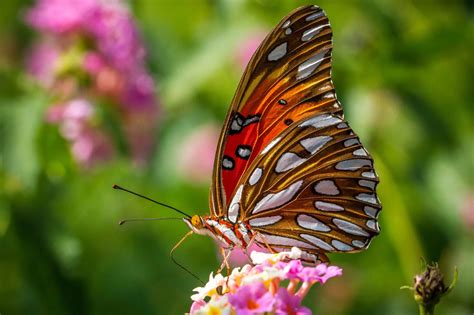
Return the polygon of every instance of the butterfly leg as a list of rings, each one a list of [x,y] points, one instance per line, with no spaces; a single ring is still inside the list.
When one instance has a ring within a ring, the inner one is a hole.
[[[230,266],[228,262],[228,260],[233,249],[234,248],[229,248],[225,249],[222,247],[219,249],[221,250],[221,254],[223,258],[223,260],[219,268],[216,272],[217,273],[221,273],[224,268],[225,267],[226,267],[227,273],[228,275],[230,271]]]

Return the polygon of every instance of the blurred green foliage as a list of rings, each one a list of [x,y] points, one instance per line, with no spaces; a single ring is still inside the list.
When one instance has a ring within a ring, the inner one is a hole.
[[[236,52],[245,39],[259,32],[268,31],[285,15],[305,1],[237,0],[196,1],[138,0],[131,4],[149,50],[150,69],[158,83],[159,95],[163,108],[155,154],[148,168],[136,169],[126,157],[89,170],[79,169],[71,158],[67,144],[54,127],[44,123],[44,109],[49,105],[47,96],[27,80],[24,74],[24,60],[35,34],[21,20],[28,3],[18,0],[3,1],[0,19],[0,314],[181,314],[189,309],[191,290],[199,284],[169,260],[169,250],[188,229],[183,223],[170,221],[117,226],[121,218],[167,216],[170,212],[145,201],[112,191],[111,184],[118,183],[187,211],[203,214],[207,212],[208,184],[193,182],[178,172],[176,162],[180,141],[199,126],[208,123],[221,124],[242,71],[236,60]],[[460,271],[458,287],[439,305],[438,314],[467,315],[474,311],[473,137],[474,65],[473,59],[474,31],[473,4],[469,1],[337,1],[321,0],[318,4],[329,14],[334,33],[333,79],[349,121],[374,156],[381,181],[379,190],[384,209],[380,217],[382,230],[367,252],[355,255],[332,255],[332,263],[343,267],[345,275],[314,291],[306,301],[316,314],[416,314],[416,306],[399,287],[412,282],[412,276],[420,270],[420,257],[438,261],[443,269],[449,271],[456,265]],[[177,259],[204,279],[219,264],[215,247],[210,239],[194,236],[177,250]]]

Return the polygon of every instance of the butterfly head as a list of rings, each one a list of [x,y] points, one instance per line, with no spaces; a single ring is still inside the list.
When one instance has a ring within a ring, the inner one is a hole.
[[[198,215],[194,215],[190,218],[183,218],[184,221],[189,227],[192,231],[198,234],[205,234],[205,228],[204,223],[202,217]]]

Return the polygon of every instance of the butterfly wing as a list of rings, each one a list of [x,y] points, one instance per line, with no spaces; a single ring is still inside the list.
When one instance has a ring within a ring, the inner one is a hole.
[[[219,217],[226,215],[231,196],[237,194],[236,187],[243,174],[262,150],[281,132],[289,127],[293,122],[318,113],[331,112],[343,114],[335,95],[334,87],[331,80],[331,67],[332,33],[327,16],[318,6],[306,6],[296,10],[283,19],[264,40],[248,64],[232,102],[222,130],[216,154],[210,200],[211,214]]]
[[[263,247],[268,246],[278,251],[296,246],[305,251],[312,260],[326,261],[325,252],[356,252],[367,248],[372,237],[379,233],[377,218],[381,206],[376,193],[378,178],[374,170],[372,158],[344,119],[336,114],[318,114],[299,121],[283,132],[257,156],[242,178],[229,208],[229,217],[238,221],[242,220],[248,223],[257,234],[257,242]]]

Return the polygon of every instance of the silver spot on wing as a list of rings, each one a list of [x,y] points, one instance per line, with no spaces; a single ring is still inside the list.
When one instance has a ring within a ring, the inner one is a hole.
[[[317,152],[328,142],[332,140],[333,138],[329,136],[317,136],[319,137],[308,138],[301,140],[300,143],[307,151],[314,155]]]
[[[325,15],[323,11],[319,11],[319,12],[312,14],[306,17],[305,21],[312,21],[317,19]]]
[[[235,224],[239,215],[240,207],[240,202],[242,194],[243,188],[243,184],[242,186],[241,184],[235,193],[233,198],[230,204],[228,212],[228,220]]]
[[[296,78],[297,80],[306,78],[307,77],[311,75],[316,68],[320,65],[322,61],[326,58],[325,55],[328,51],[328,49],[324,49],[307,60],[302,63],[298,68],[298,70]]]
[[[259,218],[251,219],[249,221],[249,225],[255,227],[257,227],[269,225],[279,222],[282,218],[283,217],[278,215],[276,216],[263,217]]]
[[[329,195],[334,196],[340,194],[340,192],[334,181],[330,180],[321,180],[316,183],[314,187],[315,191],[320,194]]]
[[[335,167],[337,170],[341,170],[354,171],[359,169],[363,167],[364,166],[372,166],[372,162],[370,160],[364,159],[351,159],[347,160],[344,160],[337,163]]]
[[[301,38],[301,39],[303,42],[311,40],[313,37],[320,33],[321,29],[325,27],[329,27],[331,25],[327,24],[322,24],[324,25],[319,25],[313,28],[306,30],[303,34]]]
[[[264,196],[256,205],[252,212],[254,214],[258,213],[265,210],[279,207],[285,204],[290,201],[294,197],[301,187],[303,183],[303,179],[290,185],[286,188],[276,193],[270,193]]]
[[[343,207],[336,204],[322,201],[316,201],[315,204],[316,209],[324,211],[344,211],[344,209]]]
[[[353,250],[353,247],[349,246],[349,245],[342,242],[338,240],[332,240],[331,244],[338,250],[343,251],[348,251]]]
[[[317,237],[312,235],[306,234],[300,234],[300,237],[304,239],[322,249],[329,251],[334,251],[334,248],[329,244]]]
[[[252,186],[256,184],[260,179],[262,175],[263,171],[262,168],[256,168],[252,173],[249,179],[249,184]]]
[[[343,231],[353,235],[364,236],[368,237],[369,235],[367,232],[357,225],[347,221],[341,219],[335,218],[334,217],[333,222],[334,224]]]
[[[281,139],[281,137],[278,137],[276,138],[269,143],[268,144],[260,153],[260,155],[262,155],[266,153],[272,149],[270,148],[273,148]]]
[[[376,205],[380,204],[375,194],[359,193],[355,198],[361,201],[362,201]]]
[[[287,152],[283,154],[282,154],[277,163],[275,170],[278,173],[286,172],[287,171],[295,168],[300,165],[306,161],[306,159],[302,158],[296,154],[292,152]]]
[[[296,221],[299,226],[306,229],[319,232],[327,232],[331,231],[331,228],[322,222],[315,218],[311,216],[305,214],[301,214],[297,216]]]
[[[287,54],[287,42],[285,42],[277,46],[268,54],[267,59],[270,61],[276,61],[280,59]]]
[[[323,114],[311,118],[305,121],[298,126],[300,127],[304,127],[311,126],[315,128],[322,128],[334,125],[341,122],[342,120],[341,118],[328,114]]]

